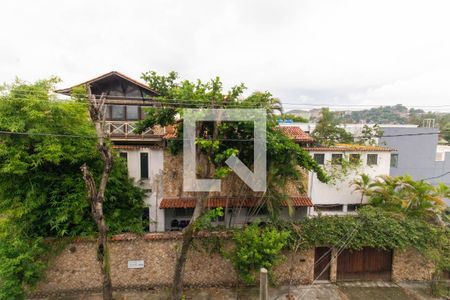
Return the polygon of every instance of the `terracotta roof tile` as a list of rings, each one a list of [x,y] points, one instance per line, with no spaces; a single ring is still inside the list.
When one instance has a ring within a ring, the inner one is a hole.
[[[316,151],[324,151],[328,152],[332,151],[337,152],[349,151],[366,152],[393,152],[397,150],[387,147],[385,147],[373,145],[368,145],[346,144],[336,144],[335,146],[331,146],[327,147],[323,146],[311,147],[305,147],[304,149],[311,152]]]
[[[300,142],[311,142],[315,140],[309,135],[310,134],[305,133],[302,129],[297,126],[279,126],[278,128],[288,137]]]
[[[155,145],[134,145],[113,145],[113,149],[120,150],[132,150],[149,149],[161,149],[162,147],[163,146]]]
[[[253,207],[259,203],[260,198],[255,197],[253,198],[217,197],[213,197],[208,199],[206,207],[210,208],[223,207]],[[164,198],[160,204],[160,209],[171,208],[194,208],[196,201],[194,198]],[[294,197],[289,197],[293,207],[313,206],[310,198],[306,196],[298,196]],[[284,206],[288,206],[286,202],[281,205]]]

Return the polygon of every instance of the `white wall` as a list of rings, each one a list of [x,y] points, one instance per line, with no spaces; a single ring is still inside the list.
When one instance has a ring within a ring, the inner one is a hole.
[[[373,178],[379,175],[389,175],[390,165],[390,152],[345,152],[345,154],[342,152],[309,152],[312,156],[316,153],[321,153],[325,154],[325,164],[323,167],[326,169],[329,165],[333,153],[340,153],[348,156],[353,153],[361,155],[362,164],[357,170],[353,171],[344,178],[336,180],[337,181],[328,184],[320,182],[315,174],[311,172],[309,174],[309,180],[308,193],[314,205],[342,204],[344,205],[342,214],[347,213],[347,204],[359,204],[361,200],[361,194],[357,192],[354,192],[354,188],[352,185],[352,181],[360,174],[364,173]],[[378,164],[370,166],[367,165],[367,154],[378,154]],[[318,214],[314,211],[314,207],[310,209],[310,214],[314,215]],[[322,214],[331,214],[323,212]],[[340,214],[334,212],[332,214]]]
[[[126,152],[128,156],[128,164],[127,162],[129,176],[135,180],[136,184],[149,191],[146,196],[145,203],[149,208],[150,226],[149,231],[164,231],[164,210],[158,208],[162,197],[162,191],[160,177],[163,171],[163,149],[143,148],[136,150],[120,150],[120,152]],[[149,154],[149,179],[140,179],[140,153],[144,152]]]

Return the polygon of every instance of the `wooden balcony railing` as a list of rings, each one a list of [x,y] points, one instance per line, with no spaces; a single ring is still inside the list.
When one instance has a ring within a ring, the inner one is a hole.
[[[105,126],[106,124],[106,130],[107,134],[111,137],[124,138],[142,138],[149,137],[162,136],[166,133],[164,128],[157,126],[153,128],[147,130],[139,134],[134,132],[136,128],[136,122],[124,121],[106,121]]]

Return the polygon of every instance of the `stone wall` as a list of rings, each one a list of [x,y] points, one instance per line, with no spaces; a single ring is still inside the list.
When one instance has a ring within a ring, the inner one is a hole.
[[[114,288],[148,288],[170,286],[176,257],[176,249],[180,244],[180,232],[169,233],[154,233],[138,236],[128,234],[115,236],[110,243],[111,269],[112,281]],[[45,280],[39,283],[33,294],[40,295],[62,294],[80,291],[95,290],[101,290],[101,278],[98,265],[96,261],[96,243],[92,240],[79,240],[68,245],[52,262],[46,273]],[[184,281],[186,286],[235,286],[238,282],[238,277],[230,262],[217,253],[209,254],[200,246],[196,246],[189,253],[185,271],[185,277]],[[277,284],[311,284],[314,278],[314,249],[296,253],[284,253],[284,259],[274,270],[274,279]],[[433,267],[423,256],[413,249],[403,251],[394,251],[392,271],[392,281],[430,280]],[[128,269],[129,260],[144,260],[144,269]],[[331,265],[331,282],[336,281],[336,259],[334,258]],[[218,233],[222,239],[229,239],[227,233]],[[231,242],[224,245],[228,248],[231,246]],[[337,254],[334,250],[333,257]]]
[[[397,282],[404,281],[426,281],[431,280],[434,269],[433,264],[429,261],[415,249],[409,249],[405,250],[398,250],[394,251],[393,259],[392,274],[392,280]]]
[[[164,152],[163,188],[164,197],[170,198],[173,197],[196,197],[195,193],[183,191],[183,160],[182,155],[179,154],[175,156],[171,154],[167,149]],[[220,196],[224,197],[235,197],[248,196],[261,197],[265,193],[259,192],[254,192],[233,172],[225,178],[221,180],[221,192],[211,192],[209,196],[214,197]],[[298,189],[298,185],[289,181],[284,189],[290,196],[301,196],[305,194]],[[301,182],[303,191],[307,191],[308,177],[308,172],[301,169],[301,173],[303,174]]]
[[[115,288],[146,288],[167,286],[171,284],[176,255],[175,249],[180,245],[180,235],[176,233],[166,233],[162,234],[150,234],[140,237],[129,235],[114,238],[110,245],[112,283]],[[96,261],[95,241],[84,240],[69,244],[52,262],[46,273],[45,280],[39,283],[33,294],[38,295],[60,294],[88,290],[99,290],[101,286],[101,278],[98,265]],[[185,286],[233,286],[239,281],[231,263],[219,254],[208,254],[200,246],[189,252],[185,273]],[[297,284],[307,284],[312,282],[313,278],[314,250],[294,254],[287,254],[284,261],[273,271],[278,284],[287,284],[291,282]],[[128,269],[128,260],[144,260],[144,269]]]

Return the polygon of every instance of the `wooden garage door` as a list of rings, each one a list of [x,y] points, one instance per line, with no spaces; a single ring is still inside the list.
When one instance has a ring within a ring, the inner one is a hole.
[[[344,250],[338,257],[337,262],[337,280],[343,281],[348,280],[391,280],[392,258],[392,251],[386,251],[384,250],[366,247],[361,250],[357,251]]]
[[[327,247],[318,247],[316,248],[315,249],[315,255],[314,274],[314,278],[317,280],[330,280],[330,267],[331,253],[331,249]]]

